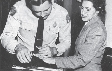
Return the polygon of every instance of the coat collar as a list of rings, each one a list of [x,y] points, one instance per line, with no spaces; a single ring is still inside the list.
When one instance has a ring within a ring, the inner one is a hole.
[[[99,19],[100,20],[99,16],[94,16],[87,24],[83,26],[82,31],[81,29],[80,34],[83,34],[85,30],[87,30],[89,26],[91,26],[95,25],[95,21],[96,23]]]
[[[83,26],[82,30],[81,30],[79,35],[76,41],[76,45],[77,44],[80,42],[78,41],[83,42],[78,39],[83,35],[84,36],[85,36],[87,35],[83,33],[91,26],[94,26],[95,25],[95,21],[96,22],[101,19],[97,16],[96,16],[92,18],[87,24]]]
[[[85,25],[83,26],[86,27],[87,27],[91,25],[94,25],[95,22],[101,19],[100,18],[99,16],[95,16]]]

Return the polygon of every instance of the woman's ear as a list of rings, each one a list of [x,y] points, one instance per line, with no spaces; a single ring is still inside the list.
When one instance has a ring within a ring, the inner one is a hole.
[[[96,11],[96,14],[99,14],[99,11]]]

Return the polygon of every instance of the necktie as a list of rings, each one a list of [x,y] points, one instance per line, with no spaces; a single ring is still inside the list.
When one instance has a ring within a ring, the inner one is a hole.
[[[43,32],[44,26],[44,22],[43,18],[39,18],[38,22],[38,26],[36,35],[34,47],[34,53],[37,53],[38,52],[38,48],[36,47],[41,47],[42,46],[43,38]]]
[[[43,34],[44,24],[44,20],[41,18],[39,18],[38,22],[38,26],[35,40],[34,49],[34,53],[33,51],[34,54],[38,53],[38,48],[36,47],[41,47],[42,46],[43,38]],[[56,68],[56,65],[50,65],[46,63],[41,59],[40,59],[37,57],[33,56],[31,63],[31,66],[42,67],[55,68]]]

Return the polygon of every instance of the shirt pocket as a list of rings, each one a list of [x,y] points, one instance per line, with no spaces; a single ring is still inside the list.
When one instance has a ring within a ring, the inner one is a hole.
[[[34,37],[35,39],[34,35],[35,37],[35,32],[31,31],[33,30],[22,29],[24,28],[19,28],[19,36],[24,42],[30,43],[34,42]],[[30,41],[31,42],[29,42],[29,41]]]
[[[34,30],[34,28],[32,24],[24,21],[22,21],[20,27],[20,28],[30,31],[30,30]]]
[[[22,28],[28,30],[33,30],[38,26],[34,23],[36,23],[34,19],[33,19],[28,16],[24,15],[24,17],[22,16],[20,20],[21,20],[21,25],[20,23],[21,27]]]

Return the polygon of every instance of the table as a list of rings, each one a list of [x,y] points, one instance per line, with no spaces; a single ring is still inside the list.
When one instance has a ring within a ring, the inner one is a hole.
[[[12,69],[12,71],[64,71],[61,69],[55,69],[51,68],[39,67],[30,67],[26,68],[18,66],[13,66]]]

